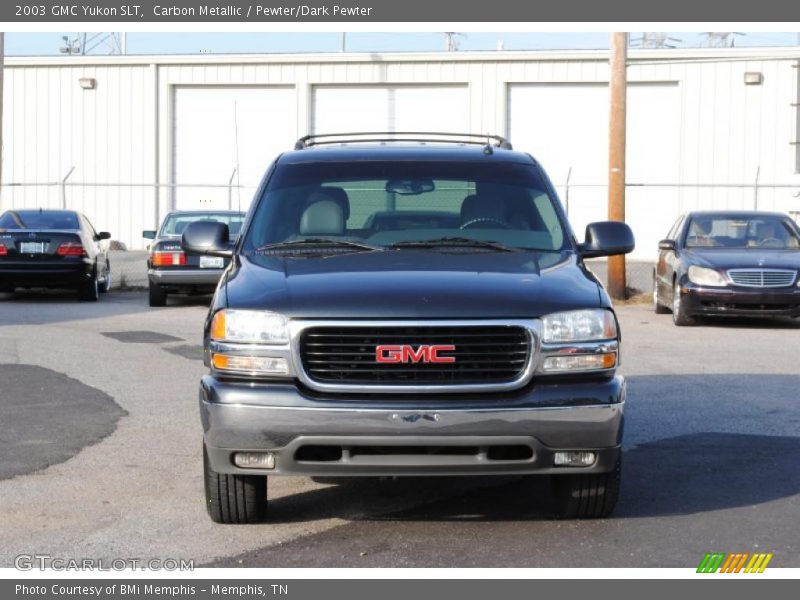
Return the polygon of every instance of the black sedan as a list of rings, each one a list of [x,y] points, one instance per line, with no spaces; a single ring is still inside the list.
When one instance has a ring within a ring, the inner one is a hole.
[[[75,211],[67,210],[31,209],[6,211],[0,217],[0,289],[12,292],[19,287],[76,288],[80,300],[97,301],[99,293],[107,292],[111,286],[111,270],[108,254],[109,232],[97,232],[85,216]]]
[[[182,233],[189,224],[200,221],[212,221],[227,224],[231,239],[237,239],[245,217],[245,213],[234,211],[174,211],[167,214],[159,230],[143,230],[143,238],[154,240],[149,247],[150,252],[148,260],[149,304],[154,307],[165,306],[168,294],[183,293],[205,294],[213,292],[223,271],[227,266],[230,260],[219,257],[188,255],[183,252],[180,245]]]
[[[675,325],[692,325],[699,316],[800,317],[800,227],[785,214],[754,211],[721,211],[717,212],[690,212],[679,217],[665,239],[659,242],[659,255],[654,274],[654,304],[656,313],[672,312]]]

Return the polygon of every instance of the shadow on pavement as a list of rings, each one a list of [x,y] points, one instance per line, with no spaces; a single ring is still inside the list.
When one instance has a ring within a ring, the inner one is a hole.
[[[800,438],[776,436],[703,432],[646,443],[625,451],[623,461],[623,483],[620,502],[614,514],[615,519],[683,515],[761,504],[800,494],[800,470],[796,467],[800,452]],[[350,478],[320,480],[339,485],[276,499],[270,502],[270,520],[277,522],[308,521],[335,517],[385,521],[429,520],[434,521],[462,520],[511,521],[551,519],[553,515],[548,477],[524,477],[438,478],[401,478],[385,481]],[[424,496],[427,491],[440,498],[407,510],[361,516],[353,514],[386,503],[387,496],[399,503],[413,501],[415,496]]]

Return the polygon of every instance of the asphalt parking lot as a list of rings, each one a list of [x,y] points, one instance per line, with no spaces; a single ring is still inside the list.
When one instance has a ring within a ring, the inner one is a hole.
[[[201,432],[197,409],[197,382],[202,373],[200,338],[207,298],[193,298],[162,309],[150,309],[142,292],[113,292],[94,304],[76,302],[70,293],[30,293],[0,296],[0,496],[0,567],[13,566],[14,556],[35,553],[68,558],[189,558],[199,565],[279,567],[464,566],[696,567],[705,552],[774,552],[771,567],[800,567],[800,411],[799,392],[800,321],[724,321],[691,328],[674,328],[668,315],[654,315],[648,306],[632,305],[618,308],[623,330],[623,371],[629,379],[622,496],[614,518],[596,521],[556,521],[550,517],[547,486],[537,478],[418,478],[387,481],[368,479],[314,481],[304,478],[277,478],[270,482],[272,523],[254,526],[217,526],[206,517],[202,493]]]

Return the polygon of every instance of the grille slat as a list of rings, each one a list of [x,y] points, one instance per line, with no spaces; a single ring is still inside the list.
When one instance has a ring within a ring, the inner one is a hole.
[[[309,327],[300,337],[300,356],[304,370],[310,379],[322,383],[370,385],[462,385],[512,382],[520,377],[528,364],[531,347],[530,336],[524,327],[513,325],[472,326],[433,325],[397,326],[329,326]],[[376,359],[376,348],[381,345],[408,345],[416,349],[421,345],[453,345],[456,350],[444,353],[457,359],[452,363],[379,363]]]
[[[746,287],[768,288],[777,287],[787,287],[793,285],[797,276],[797,271],[792,270],[770,269],[732,269],[728,271],[728,276],[734,284]]]

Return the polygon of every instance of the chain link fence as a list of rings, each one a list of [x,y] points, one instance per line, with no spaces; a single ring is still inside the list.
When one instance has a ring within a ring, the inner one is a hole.
[[[200,198],[201,189],[214,189],[222,199],[218,208],[228,208],[235,194],[247,199],[254,188],[236,185],[233,177],[222,184],[135,184],[71,182],[71,170],[61,180],[33,183],[4,182],[0,188],[0,210],[15,208],[67,208],[81,211],[89,217],[98,229],[111,231],[113,243],[110,258],[114,274],[114,286],[121,289],[139,289],[147,286],[147,241],[141,237],[141,230],[156,228],[177,188],[196,191],[189,196]],[[758,172],[751,183],[647,183],[629,182],[626,186],[627,203],[626,214],[637,240],[637,250],[626,260],[629,295],[651,293],[657,244],[680,213],[692,210],[748,209],[784,211],[800,223],[800,183],[774,183],[759,181]],[[588,222],[606,219],[607,187],[604,183],[577,182],[571,171],[565,182],[555,185],[576,234],[579,238]],[[606,282],[606,260],[589,260],[589,267],[601,281]]]

